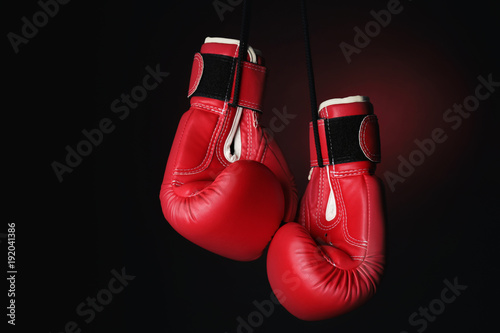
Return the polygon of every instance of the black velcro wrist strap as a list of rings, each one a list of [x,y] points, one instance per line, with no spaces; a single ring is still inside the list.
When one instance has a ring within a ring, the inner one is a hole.
[[[373,115],[360,115],[341,117],[326,119],[319,119],[321,149],[324,160],[329,165],[363,161],[380,162],[380,148],[379,131],[377,117]],[[311,158],[311,162],[313,166],[318,166],[317,161],[312,153]],[[328,155],[328,160],[325,159]]]
[[[192,96],[206,97],[225,101],[229,100],[232,89],[236,60],[238,59],[232,57],[215,54],[202,54],[203,60],[203,73],[196,89]]]
[[[361,116],[352,116],[337,118],[325,119],[325,128],[329,154],[329,160],[330,164],[338,164],[351,162],[368,160],[360,148],[358,138],[360,125],[365,115]]]
[[[234,88],[237,58],[216,54],[205,54],[197,53],[194,58],[193,67],[189,86],[188,97],[202,97],[220,100],[228,103],[232,106],[236,106],[262,112],[262,98],[264,89],[266,74],[266,68],[258,64],[245,61],[242,64],[240,80],[240,88],[238,92],[238,98],[237,105],[233,105],[234,101],[235,87]]]

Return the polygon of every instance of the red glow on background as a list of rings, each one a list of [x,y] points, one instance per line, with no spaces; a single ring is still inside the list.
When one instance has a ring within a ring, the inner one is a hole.
[[[396,173],[400,162],[398,156],[408,157],[413,150],[418,149],[413,140],[430,138],[434,129],[442,127],[448,137],[446,142],[437,145],[434,153],[425,160],[405,182],[396,184],[395,196],[388,188],[388,196],[393,196],[396,201],[420,191],[428,190],[433,180],[445,176],[448,168],[461,158],[461,146],[471,139],[471,128],[467,121],[456,131],[452,130],[449,124],[443,120],[443,113],[455,103],[461,103],[466,96],[474,93],[473,87],[467,87],[467,80],[472,81],[460,63],[461,59],[432,40],[425,40],[396,29],[388,29],[373,39],[369,45],[358,54],[352,55],[352,62],[348,64],[338,45],[330,40],[327,32],[315,38],[316,52],[313,46],[313,56],[318,104],[327,99],[355,95],[369,95],[379,120],[382,145],[382,163],[378,166],[377,173],[383,180],[386,170]],[[264,115],[264,125],[272,115],[271,110],[286,105],[289,113],[297,114],[283,132],[275,134],[294,173],[301,193],[306,188],[309,165],[309,150],[307,144],[307,126],[311,118],[305,61],[302,40],[296,39],[273,48],[264,46],[266,60],[270,70],[265,105],[268,111]],[[283,57],[282,53],[287,50],[291,56]]]

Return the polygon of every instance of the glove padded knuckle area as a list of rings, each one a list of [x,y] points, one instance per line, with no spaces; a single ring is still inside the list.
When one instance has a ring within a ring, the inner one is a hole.
[[[275,292],[279,290],[284,296],[281,300],[281,304],[292,314],[300,319],[309,321],[326,319],[341,315],[358,307],[374,295],[381,273],[381,266],[369,258],[362,261],[353,260],[348,254],[332,246],[318,243],[313,239],[302,225],[291,221],[279,229],[270,245],[267,263],[269,280],[272,288]]]
[[[161,198],[162,208],[166,218],[176,231],[192,242],[208,250],[231,259],[245,261],[257,259],[269,242],[283,217],[284,209],[284,200],[281,186],[269,169],[260,163],[251,161],[237,161],[226,168],[212,181],[201,181],[176,187],[171,184],[166,184]]]

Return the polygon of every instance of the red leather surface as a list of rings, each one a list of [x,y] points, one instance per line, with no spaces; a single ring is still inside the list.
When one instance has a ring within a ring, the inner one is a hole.
[[[225,257],[236,260],[247,261],[256,259],[260,256],[278,227],[283,216],[284,206],[284,196],[280,185],[270,170],[262,164],[254,161],[237,161],[226,168],[213,180],[195,181],[180,185],[173,183],[163,183],[161,194],[162,208],[166,218],[175,230],[192,242],[208,250]]]
[[[385,244],[384,226],[385,220],[383,186],[381,181],[373,174],[376,165],[372,162],[363,161],[313,168],[311,177],[300,205],[299,222],[288,223],[278,230],[271,243],[268,253],[267,265],[269,281],[274,291],[278,290],[283,293],[282,305],[291,313],[302,320],[321,320],[337,316],[350,311],[367,301],[374,293],[383,273]],[[336,211],[334,218],[328,221],[326,213],[331,190],[334,194]],[[328,107],[330,114],[345,116],[351,115],[343,104],[339,111]],[[351,112],[365,112],[368,108],[351,108]]]
[[[239,57],[238,56],[238,49],[239,49],[238,45],[234,44],[214,43],[205,43],[201,46],[200,53],[215,54],[223,55],[235,58]],[[249,60],[248,57],[247,55],[247,60]]]
[[[259,65],[247,62],[243,62],[241,78],[241,85],[238,105],[255,110],[262,111],[262,98],[264,90],[264,86],[266,75],[266,68]],[[231,94],[230,103],[232,103],[234,94],[235,85],[233,82],[233,88]]]
[[[226,102],[202,97],[191,97],[191,108],[181,118],[169,156],[160,193],[160,198],[163,212],[167,220],[177,232],[194,243],[208,250],[231,259],[245,261],[254,260],[260,256],[283,219],[290,221],[295,218],[297,206],[297,193],[293,178],[277,145],[262,129],[258,122],[259,113],[248,109],[243,109],[239,123],[241,142],[241,151],[240,160],[232,163],[227,160],[224,154],[224,147],[231,130],[237,110]],[[242,96],[260,94],[264,83],[262,78],[243,81]],[[235,46],[219,43],[218,50],[222,53]],[[246,92],[252,89],[259,92]]]
[[[370,103],[364,102],[355,102],[353,103],[349,103],[329,105],[321,109],[319,113],[320,118],[332,118],[349,116],[360,115],[364,115],[373,114],[373,110],[371,107]]]

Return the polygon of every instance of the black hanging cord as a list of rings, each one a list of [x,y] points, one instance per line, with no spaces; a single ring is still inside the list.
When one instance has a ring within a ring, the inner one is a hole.
[[[301,8],[302,18],[304,37],[306,56],[307,69],[308,75],[310,98],[312,118],[314,136],[316,151],[318,162],[318,167],[323,167],[323,160],[321,152],[317,120],[318,120],[318,107],[317,103],[315,85],[313,69],[311,53],[308,24],[306,8],[305,0],[301,0]]]
[[[251,0],[245,0],[243,5],[242,24],[241,26],[240,41],[236,72],[235,84],[233,101],[232,105],[237,106],[239,102],[239,98],[241,82],[241,76],[243,61],[245,61],[248,49],[248,41],[250,22]]]

